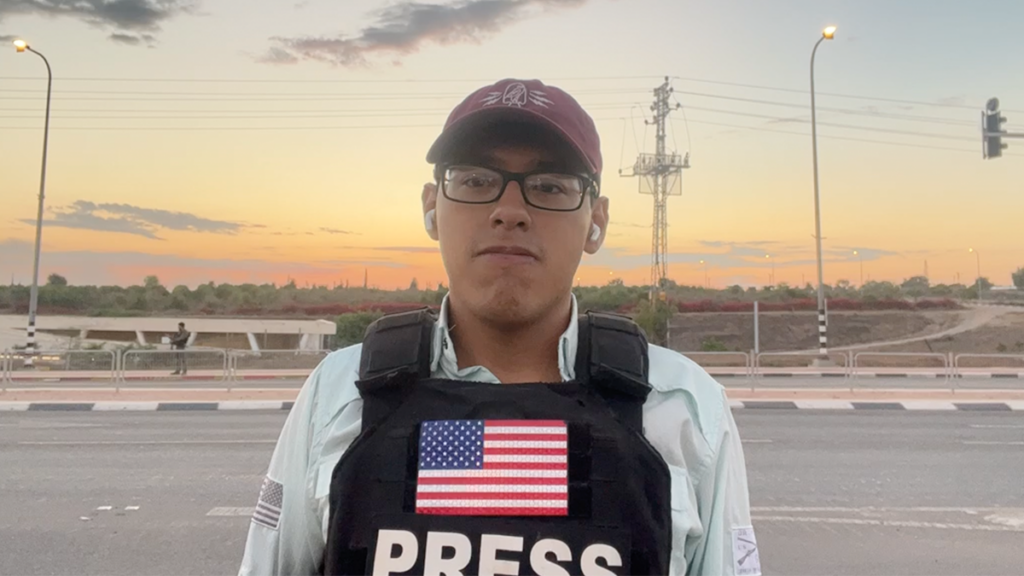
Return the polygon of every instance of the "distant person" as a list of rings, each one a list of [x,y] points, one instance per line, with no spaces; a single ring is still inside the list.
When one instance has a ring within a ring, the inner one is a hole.
[[[171,375],[187,375],[187,363],[185,350],[190,336],[190,332],[186,330],[184,322],[179,322],[177,332],[171,336],[170,342],[172,349],[181,351],[175,354],[176,364],[176,369]]]
[[[743,448],[724,388],[696,363],[673,351],[651,344],[629,317],[580,311],[571,288],[583,254],[596,254],[607,234],[609,200],[600,193],[602,162],[599,137],[592,119],[568,93],[535,80],[504,80],[474,92],[455,108],[426,158],[434,167],[434,181],[424,186],[420,200],[427,234],[438,243],[451,288],[437,316],[427,310],[384,316],[369,327],[363,343],[334,352],[320,363],[304,384],[285,423],[260,490],[240,567],[239,575],[316,574],[618,575],[623,574],[758,576],[761,570],[751,519]]]

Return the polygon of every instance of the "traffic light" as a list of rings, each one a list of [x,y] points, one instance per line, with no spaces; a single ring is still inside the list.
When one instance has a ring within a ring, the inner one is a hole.
[[[1007,148],[1007,144],[1002,142],[1003,132],[1002,125],[1006,120],[999,110],[999,102],[997,98],[991,98],[986,105],[986,111],[982,112],[983,144],[983,156],[985,159],[994,158],[998,158],[1002,156],[1002,150]]]

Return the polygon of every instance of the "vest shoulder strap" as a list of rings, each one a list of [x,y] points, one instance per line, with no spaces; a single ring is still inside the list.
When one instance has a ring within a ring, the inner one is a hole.
[[[370,324],[366,331],[362,346],[359,373],[360,379],[365,381],[400,372],[408,372],[419,378],[429,378],[430,374],[432,335],[436,319],[435,314],[428,307],[407,312],[383,316]]]
[[[632,319],[620,315],[589,311],[579,317],[579,337],[575,367],[576,379],[599,390],[621,421],[641,433],[643,428],[643,404],[651,389],[649,382],[649,355],[646,334]]]

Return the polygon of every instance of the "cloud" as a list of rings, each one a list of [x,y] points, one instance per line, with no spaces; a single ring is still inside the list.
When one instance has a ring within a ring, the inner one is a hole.
[[[353,233],[348,231],[333,228],[325,227],[321,227],[319,230],[328,234],[337,235],[341,234],[342,235],[349,235]]]
[[[145,34],[137,35],[122,33],[112,33],[108,38],[112,41],[132,46],[136,46],[141,44],[144,42],[150,46],[154,45],[156,40],[154,36],[150,34]]]
[[[374,247],[370,249],[381,251],[390,251],[414,254],[433,253],[439,253],[439,249],[436,247],[415,247],[393,246],[391,247]]]
[[[257,58],[258,63],[282,65],[287,65],[294,64],[299,62],[299,58],[287,50],[276,46],[270,48],[267,52]]]
[[[146,40],[146,35],[128,34],[142,32],[158,32],[162,23],[178,15],[192,12],[199,0],[3,0],[0,4],[0,21],[13,16],[25,16],[64,17],[79,20],[96,27],[115,31],[109,39],[125,44],[136,45]],[[128,38],[135,38],[139,42],[134,42]]]
[[[156,233],[162,229],[166,230],[200,232],[222,234],[232,234],[249,226],[242,223],[210,219],[188,213],[146,208],[120,203],[96,203],[80,200],[69,206],[58,207],[51,210],[52,218],[45,221],[45,226],[52,226],[136,235],[151,239],[162,240]],[[29,219],[21,219],[23,223],[34,225],[36,221]]]
[[[406,0],[371,13],[374,21],[353,36],[325,36],[275,37],[270,39],[277,44],[257,60],[272,63],[292,63],[302,59],[326,62],[343,66],[365,66],[368,62],[368,56],[379,55],[397,64],[398,57],[417,52],[426,44],[445,45],[477,43],[511,25],[532,16],[539,10],[581,6],[589,0],[463,0],[449,4],[428,3]]]

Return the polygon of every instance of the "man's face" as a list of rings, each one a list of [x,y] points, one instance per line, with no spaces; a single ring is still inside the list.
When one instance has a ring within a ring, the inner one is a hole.
[[[518,183],[510,181],[501,197],[495,202],[487,204],[465,204],[450,200],[433,184],[424,189],[424,211],[436,208],[436,224],[431,236],[439,241],[443,260],[449,279],[452,299],[475,315],[499,325],[519,325],[532,323],[544,315],[553,313],[567,301],[583,251],[594,254],[600,246],[607,224],[607,199],[587,197],[579,209],[571,212],[546,211],[526,204]],[[458,160],[514,172],[527,172],[541,168],[555,172],[579,173],[567,167],[566,152],[558,145],[521,143],[504,144],[498,143],[476,147],[469,158]],[[601,236],[595,240],[590,240],[592,222],[601,227]]]

